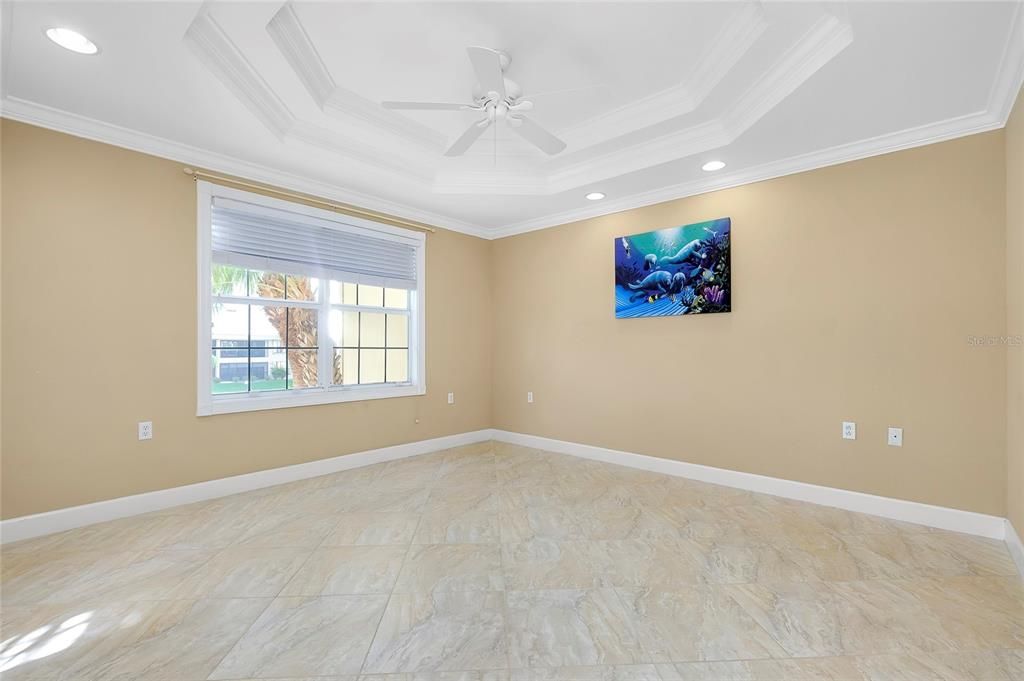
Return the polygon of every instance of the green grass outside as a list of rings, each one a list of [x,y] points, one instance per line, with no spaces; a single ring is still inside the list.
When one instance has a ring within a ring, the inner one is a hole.
[[[223,381],[219,383],[215,382],[211,385],[213,394],[234,393],[247,391],[247,387],[245,382],[237,381]],[[256,380],[252,382],[251,390],[255,391],[282,390],[286,388],[286,379],[265,379],[263,380]]]

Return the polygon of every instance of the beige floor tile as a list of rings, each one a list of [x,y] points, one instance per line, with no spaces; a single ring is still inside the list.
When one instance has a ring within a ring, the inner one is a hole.
[[[449,486],[436,486],[431,491],[424,512],[437,511],[495,513],[499,510],[498,499],[499,495],[498,490],[492,487],[474,484],[460,484]]]
[[[292,576],[312,553],[307,549],[234,546],[221,550],[208,561],[192,570],[166,595],[171,598],[184,599],[209,597],[224,598],[259,597],[271,598],[277,595]]]
[[[615,586],[626,587],[672,587],[677,585],[698,584],[707,581],[707,567],[708,557],[699,544],[691,540],[670,537],[645,540],[635,539],[603,542],[608,561],[606,572],[607,582]]]
[[[948,647],[955,646],[962,649],[1024,648],[1024,584],[1018,577],[946,577],[941,578],[910,580],[894,583],[918,602],[934,617],[945,636],[942,641],[953,641]],[[925,650],[942,649],[937,646]]]
[[[558,541],[547,539],[536,539],[527,542],[507,543],[501,545],[503,568],[507,590],[560,589],[587,589],[611,585],[611,558],[604,542],[588,541]]]
[[[0,664],[5,681],[203,681],[207,679],[317,681],[666,681],[1003,681],[1024,679],[1024,587],[1002,542],[490,441],[95,525],[3,547],[0,563]]]
[[[664,662],[786,657],[785,651],[721,586],[676,587],[672,590],[656,589],[619,589],[643,646],[651,661]]]
[[[365,596],[288,597],[275,599],[227,654],[209,677],[213,680],[251,677],[262,678],[342,675],[358,673],[388,598],[382,595]]]
[[[344,513],[337,516],[337,524],[323,540],[323,546],[360,545],[405,545],[411,542],[420,521],[419,513]]]
[[[842,628],[834,595],[824,582],[727,585],[720,589],[737,602],[744,611],[781,646],[789,657],[822,657],[837,656],[844,653]]]
[[[4,602],[13,604],[39,602],[94,603],[100,601],[160,599],[168,597],[171,591],[193,570],[204,564],[213,556],[212,552],[195,550],[176,551],[147,551],[138,553],[110,554],[96,552],[25,554],[13,556],[5,560],[2,588]]]
[[[176,515],[147,514],[138,516],[91,525],[51,535],[4,545],[3,551],[8,554],[21,553],[92,551],[115,552],[121,553],[159,548],[167,535],[182,519]]]
[[[508,614],[509,660],[512,668],[581,666],[604,664],[633,664],[646,661],[630,617],[614,590],[613,589],[514,591],[507,592]]]
[[[112,630],[63,669],[56,679],[82,681],[121,681],[125,679],[145,679],[149,681],[182,681],[188,679],[202,679],[211,672],[231,647],[268,605],[269,599],[215,599],[211,600],[158,601],[137,603],[114,624]]]
[[[365,674],[358,677],[358,681],[509,681],[509,670],[480,670],[474,671],[426,672],[387,674]],[[317,679],[312,681],[321,681]]]
[[[663,681],[655,665],[643,664],[641,665],[604,665],[584,667],[536,668],[513,669],[510,673],[510,681]]]
[[[507,667],[504,607],[501,592],[452,592],[436,591],[429,594],[396,594],[392,595],[366,659],[364,673],[392,673],[399,672],[503,669]]]
[[[503,511],[498,516],[501,542],[506,543],[524,542],[536,539],[546,539],[566,541],[587,539],[583,521],[576,509],[559,506],[543,506]]]
[[[957,640],[923,599],[907,588],[913,582],[878,581],[830,582],[827,587],[836,595],[835,604],[841,631],[841,639],[844,652],[849,655],[866,655],[913,652],[946,652],[958,649]]]
[[[278,548],[315,548],[334,530],[338,522],[337,516],[331,515],[312,514],[301,510],[272,513],[257,519],[237,543],[244,546]]]
[[[187,515],[174,517],[166,532],[160,534],[161,539],[160,547],[164,549],[206,549],[211,550],[222,549],[235,543],[263,516],[274,511],[275,505],[264,495],[257,495],[251,500],[234,500],[223,505],[212,503],[193,513]]]
[[[433,544],[413,546],[406,559],[394,588],[395,593],[426,593],[442,591],[499,591],[505,589],[501,563],[501,553],[498,545],[456,544],[449,545]]]
[[[404,546],[344,546],[321,548],[313,551],[280,593],[281,596],[306,596],[362,594],[387,594],[391,592],[408,549]]]
[[[77,662],[89,659],[90,652],[99,645],[107,644],[127,627],[138,626],[145,614],[152,611],[153,603],[136,604],[125,602],[104,603],[88,606],[71,603],[14,605],[4,601],[0,618],[0,677],[7,681],[32,681],[71,678],[63,674]]]
[[[671,666],[658,666],[664,681],[1014,681],[1024,677],[1024,651],[965,651],[956,653],[815,658],[776,660],[727,661],[703,663],[682,663]]]
[[[354,488],[338,511],[348,513],[418,513],[423,510],[431,491],[430,483],[423,481],[419,484],[406,482],[392,482],[388,477],[387,470],[375,484]]]
[[[413,540],[413,544],[438,544],[442,543],[455,544],[473,543],[480,544],[491,544],[499,542],[500,535],[498,514],[482,512],[463,512],[444,509],[428,511],[422,514],[419,525]]]

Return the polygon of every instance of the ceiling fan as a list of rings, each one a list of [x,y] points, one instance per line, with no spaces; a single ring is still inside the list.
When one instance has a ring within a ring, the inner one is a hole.
[[[445,156],[454,157],[463,155],[481,135],[498,120],[503,120],[520,136],[549,155],[558,154],[566,148],[566,143],[523,114],[533,109],[533,102],[523,98],[521,88],[503,74],[511,60],[506,53],[483,47],[468,47],[467,51],[478,82],[473,91],[472,103],[383,101],[382,107],[393,110],[462,110],[479,112],[485,116],[469,127],[445,152]]]

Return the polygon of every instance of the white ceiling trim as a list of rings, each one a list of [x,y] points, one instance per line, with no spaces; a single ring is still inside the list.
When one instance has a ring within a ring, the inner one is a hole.
[[[444,135],[397,113],[386,110],[380,105],[352,91],[337,85],[301,23],[291,4],[287,3],[280,9],[266,26],[267,31],[312,98],[325,113],[351,117],[375,127],[382,132],[396,135],[421,146],[428,151],[437,154],[444,150],[447,139]]]
[[[989,95],[989,110],[995,113],[1003,123],[1009,118],[1011,111],[1024,82],[1024,3],[1018,2],[1015,9],[1007,41],[1004,47],[999,71]]]
[[[803,172],[997,129],[1005,126],[1005,121],[988,112],[979,112],[964,116],[790,158],[727,174],[678,185],[674,185],[603,202],[599,208],[583,208],[546,216],[539,219],[517,222],[489,230],[490,238],[497,239],[633,209]]]
[[[184,41],[199,60],[279,139],[283,139],[293,126],[295,117],[283,101],[245,58],[208,11],[204,10],[198,13],[183,37]]]
[[[7,91],[8,75],[10,59],[11,43],[10,35],[12,22],[13,2],[4,2],[0,4],[0,98],[6,96]]]
[[[10,96],[0,99],[0,117],[22,122],[68,134],[175,161],[191,166],[329,200],[345,203],[458,232],[484,238],[491,238],[487,230],[458,219],[356,191],[342,189],[335,185],[192,146]]]
[[[983,111],[766,164],[757,167],[610,199],[577,209],[489,228],[483,228],[452,217],[355,191],[341,189],[336,185],[268,167],[10,96],[0,98],[0,116],[227,174],[329,199],[352,204],[484,238],[499,238],[717,190],[760,181],[999,128],[1004,126],[1024,79],[1024,9],[1017,7],[998,73]],[[0,34],[8,46],[10,3],[0,3]]]
[[[773,63],[755,83],[720,117],[594,157],[579,159],[579,152],[561,157],[550,164],[551,171],[546,177],[532,171],[513,180],[514,172],[502,176],[471,171],[439,172],[432,188],[435,192],[450,194],[548,195],[560,193],[661,164],[697,155],[732,143],[853,42],[853,29],[844,15],[826,13],[803,34],[798,41]]]
[[[356,167],[357,172],[374,174],[387,173],[387,181],[418,185],[419,190],[430,191],[433,174],[426,157],[417,158],[407,153],[403,156],[381,153],[379,149],[351,138],[337,131],[297,119],[271,87],[246,58],[208,10],[203,10],[195,18],[185,33],[184,41],[202,64],[269,130],[282,141],[291,140],[298,141],[319,149],[328,148],[341,153],[338,161]]]
[[[684,82],[589,119],[560,132],[570,148],[579,150],[608,141],[689,113],[697,108],[737,63],[753,46],[769,26],[760,2],[743,5],[725,24],[703,55],[696,60],[694,69]]]

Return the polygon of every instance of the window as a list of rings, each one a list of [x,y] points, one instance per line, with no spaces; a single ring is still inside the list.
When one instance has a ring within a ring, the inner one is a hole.
[[[199,415],[424,394],[423,276],[423,234],[199,181],[199,380],[198,411]]]

